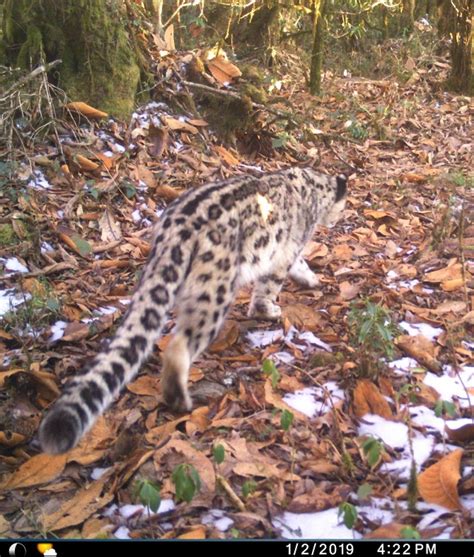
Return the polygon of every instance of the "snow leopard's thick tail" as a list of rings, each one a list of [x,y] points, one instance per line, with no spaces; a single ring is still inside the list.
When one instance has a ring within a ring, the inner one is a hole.
[[[166,321],[166,315],[173,305],[179,286],[183,281],[187,264],[176,264],[190,257],[186,242],[162,249],[160,254],[156,254],[156,248],[152,253],[141,282],[134,295],[125,318],[108,346],[77,376],[69,382],[61,396],[47,413],[40,427],[39,438],[42,449],[48,453],[55,454],[67,452],[77,444],[82,436],[115,399],[123,387],[133,379],[152,350],[155,342],[159,337]]]

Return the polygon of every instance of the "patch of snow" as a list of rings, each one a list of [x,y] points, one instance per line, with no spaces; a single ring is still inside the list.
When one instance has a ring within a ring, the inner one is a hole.
[[[94,468],[91,473],[91,479],[95,480],[99,480],[109,469],[110,471],[110,467],[104,468],[96,467],[98,468]]]
[[[100,308],[96,308],[96,310],[94,310],[102,315],[107,315],[112,314],[118,311],[116,307],[114,306],[107,306]]]
[[[10,311],[13,311],[14,307],[20,305],[31,298],[31,295],[28,293],[20,294],[22,293],[17,293],[12,289],[0,290],[0,316],[2,316]]]
[[[138,209],[137,209],[132,212],[132,218],[133,222],[137,224],[137,223],[141,222],[142,218],[141,211]]]
[[[332,352],[332,348],[326,343],[315,336],[312,332],[308,331],[300,333],[293,325],[285,336],[282,328],[280,329],[270,331],[264,330],[259,330],[247,333],[247,339],[250,341],[252,348],[261,348],[283,339],[287,345],[293,348],[303,349],[302,348],[301,344],[316,346],[322,348],[327,351]]]
[[[386,274],[387,279],[391,282],[399,278],[399,274],[396,272],[392,270],[390,270],[389,272],[388,270],[387,276]]]
[[[269,359],[274,361],[283,363],[288,364],[292,363],[295,359],[292,355],[287,352],[283,351],[279,352],[277,352],[270,355],[269,354]]]
[[[467,418],[463,419],[447,420],[437,417],[433,410],[425,406],[414,406],[408,408],[411,416],[413,424],[425,427],[429,429],[434,430],[440,433],[444,433],[445,425],[452,429],[457,429],[472,422],[473,421]]]
[[[313,513],[298,513],[284,512],[281,516],[274,518],[273,524],[276,528],[280,529],[282,537],[286,539],[356,539],[361,538],[361,534],[346,527],[342,522],[342,518],[338,516],[339,511],[338,508],[332,508],[321,512]]]
[[[408,478],[411,465],[411,458],[408,435],[409,431],[408,426],[402,423],[391,421],[374,414],[366,414],[362,419],[358,431],[358,435],[362,436],[367,435],[381,439],[385,445],[400,451],[400,459],[389,463],[384,463],[381,468],[381,471],[392,472],[396,472],[399,477]],[[412,436],[412,440],[414,459],[418,470],[425,461],[430,457],[433,452],[435,444],[435,438],[430,435],[424,435],[414,432]]]
[[[29,269],[22,264],[16,257],[11,257],[9,258],[0,258],[0,262],[4,263],[5,270],[16,272],[25,273],[29,272]]]
[[[251,344],[252,348],[261,348],[269,345],[282,339],[283,337],[283,329],[278,329],[271,331],[261,330],[257,330],[252,332],[248,332],[246,336]]]
[[[120,507],[120,515],[126,519],[136,515],[140,515],[145,512],[146,512],[146,508],[144,505],[140,504],[127,504]]]
[[[366,520],[368,520],[380,526],[391,522],[394,520],[393,503],[385,498],[378,498],[374,497],[370,499],[370,503],[356,506],[358,514]]]
[[[129,528],[128,528],[124,526],[120,526],[114,533],[114,537],[118,539],[131,539],[130,534],[129,536],[130,531]]]
[[[331,381],[326,383],[321,387],[312,387],[303,389],[292,393],[286,394],[283,398],[284,402],[296,410],[311,418],[317,415],[322,415],[331,410],[335,401],[344,400],[344,392],[338,387],[337,383]]]
[[[423,382],[433,388],[438,392],[443,400],[448,401],[459,400],[459,404],[463,407],[468,407],[474,404],[474,367],[465,366],[458,374],[450,375],[451,369],[448,365],[444,371],[443,375],[439,376],[431,372],[427,372]]]
[[[52,186],[46,179],[42,171],[40,170],[34,170],[30,180],[27,185],[27,186],[32,188],[41,190],[46,189],[50,189]]]
[[[409,334],[409,335],[414,336],[421,334],[427,338],[432,341],[443,332],[443,329],[434,327],[428,324],[424,323],[413,323],[401,322],[399,326]]]
[[[64,331],[68,323],[64,321],[57,321],[52,325],[50,330],[51,334],[50,339],[49,337],[49,342],[54,342],[62,338],[64,334]]]
[[[41,247],[40,249],[42,254],[54,251],[54,248],[48,242],[44,241],[41,243]]]
[[[332,352],[332,348],[326,343],[314,335],[312,332],[308,331],[301,333],[294,327],[291,327],[287,334],[285,338],[286,343],[290,344],[295,341],[299,342],[303,341],[312,345],[322,348],[328,352]]]
[[[390,368],[394,369],[395,372],[402,374],[409,373],[412,369],[419,368],[421,369],[420,365],[415,359],[408,357],[403,357],[403,358],[393,361],[388,364]],[[424,367],[423,370],[424,372]]]
[[[235,522],[230,518],[225,515],[225,512],[219,509],[212,509],[204,515],[201,520],[203,525],[214,525],[219,531],[224,532],[228,530]]]
[[[64,211],[62,210],[57,210],[57,215],[59,219],[63,220],[64,218]]]

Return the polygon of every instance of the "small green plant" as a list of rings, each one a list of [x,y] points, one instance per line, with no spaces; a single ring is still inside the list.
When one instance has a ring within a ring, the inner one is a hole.
[[[257,485],[255,481],[251,480],[247,480],[243,483],[242,488],[242,494],[245,499],[247,499],[251,494],[255,492]]]
[[[213,457],[215,461],[218,465],[222,463],[224,461],[225,457],[225,450],[223,445],[219,444],[213,447]]]
[[[194,466],[184,463],[177,466],[172,473],[172,480],[175,486],[175,489],[177,501],[181,501],[190,502],[200,490],[201,486],[201,481],[198,473]]]
[[[342,516],[343,520],[345,526],[350,529],[354,528],[356,522],[358,517],[357,508],[349,502],[344,502],[339,505],[338,516]]]
[[[159,486],[155,483],[147,479],[140,479],[135,483],[134,490],[135,497],[137,497],[142,504],[153,512],[157,512],[161,502],[160,490]]]
[[[369,134],[366,128],[354,120],[347,128],[349,132],[354,139],[361,140],[365,140],[368,136]]]
[[[447,181],[459,187],[474,188],[474,173],[466,174],[462,171],[459,170],[455,170],[451,172],[446,176]]]
[[[373,468],[379,463],[385,450],[384,446],[382,442],[372,437],[366,437],[363,441],[361,446],[365,457],[370,467]]]
[[[276,388],[281,378],[281,376],[275,364],[272,360],[266,359],[262,365],[262,370],[265,375],[266,376],[271,378],[272,386],[274,390]]]
[[[284,431],[288,432],[293,422],[294,418],[294,414],[286,409],[282,411],[281,416],[280,422],[281,426]]]
[[[395,351],[394,339],[398,332],[398,327],[392,320],[388,310],[381,306],[373,303],[367,300],[362,307],[352,306],[348,315],[349,335],[351,344],[358,352],[361,375],[370,377],[378,374],[384,364],[383,359],[385,358],[392,359]]]
[[[446,416],[450,418],[455,418],[457,413],[455,404],[449,401],[439,399],[436,404],[434,410],[436,417],[440,418],[444,418]]]
[[[421,539],[421,535],[420,534],[416,528],[410,526],[406,526],[400,530],[400,533],[403,539],[412,539],[417,540]]]

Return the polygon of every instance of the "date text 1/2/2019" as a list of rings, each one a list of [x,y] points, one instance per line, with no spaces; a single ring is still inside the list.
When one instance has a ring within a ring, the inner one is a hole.
[[[287,555],[292,556],[313,556],[318,557],[346,556],[350,557],[354,555],[354,546],[351,542],[335,543],[313,542],[305,543],[295,542],[286,544],[286,547],[288,551]]]
[[[381,556],[386,557],[437,556],[437,548],[436,543],[406,542],[388,542],[363,541],[361,540],[353,542],[296,542],[284,544],[287,549],[287,555],[291,557],[356,557],[363,549],[364,556],[367,557],[372,554],[376,557]]]

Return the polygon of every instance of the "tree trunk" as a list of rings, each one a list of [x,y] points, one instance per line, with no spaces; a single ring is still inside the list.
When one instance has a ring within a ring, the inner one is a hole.
[[[327,0],[313,0],[313,41],[311,57],[310,80],[309,90],[312,95],[320,95],[321,91],[321,85],[324,39],[324,28],[326,12]]]
[[[451,61],[452,65],[451,72],[448,83],[455,91],[463,93],[472,94],[474,87],[474,82],[472,70],[473,45],[472,36],[472,32],[473,4],[471,0],[452,0],[454,12],[453,29],[451,36]]]
[[[416,0],[403,0],[402,5],[402,30],[406,31],[409,33],[413,32],[414,26],[415,1]]]
[[[125,8],[123,0],[60,0],[5,0],[3,7],[3,26],[4,48],[7,63],[13,66],[28,69],[43,61],[62,60],[62,64],[55,69],[54,80],[72,100],[86,102],[115,115],[125,117],[133,110],[134,100],[140,76],[137,53],[124,26]]]

